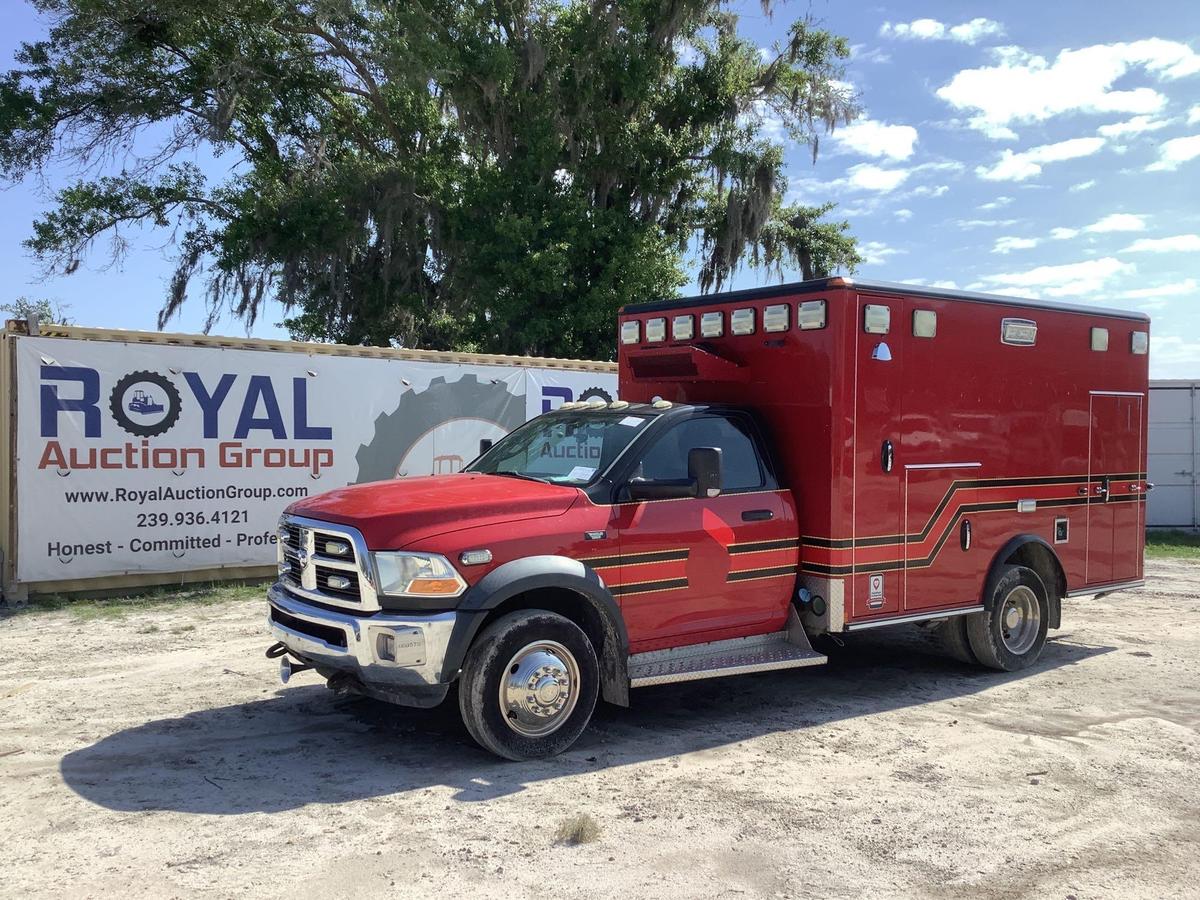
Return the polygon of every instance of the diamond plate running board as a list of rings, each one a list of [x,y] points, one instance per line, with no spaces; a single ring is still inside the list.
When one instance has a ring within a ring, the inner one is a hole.
[[[824,664],[828,657],[813,651],[793,609],[789,621],[789,629],[774,633],[636,654],[629,657],[629,671],[631,688]]]

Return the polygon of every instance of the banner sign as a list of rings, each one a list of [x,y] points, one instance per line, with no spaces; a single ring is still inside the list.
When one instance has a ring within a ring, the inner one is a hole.
[[[478,454],[481,439],[497,439],[525,421],[568,400],[616,396],[615,374],[515,366],[473,365],[236,349],[31,337],[16,338],[18,407],[16,460],[18,581],[28,582],[274,563],[278,516],[291,501],[348,484],[398,477],[457,472]]]

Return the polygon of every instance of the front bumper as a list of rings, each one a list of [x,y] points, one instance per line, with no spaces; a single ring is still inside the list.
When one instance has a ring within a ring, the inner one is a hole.
[[[303,602],[290,595],[277,582],[268,589],[268,625],[272,635],[294,655],[317,668],[346,673],[366,688],[386,692],[446,686],[458,673],[444,668],[449,643],[457,618],[454,611],[405,616],[379,613],[361,616],[337,612]]]

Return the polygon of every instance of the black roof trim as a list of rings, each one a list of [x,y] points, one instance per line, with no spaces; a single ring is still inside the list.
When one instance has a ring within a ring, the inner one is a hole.
[[[929,287],[918,285],[840,277],[826,278],[746,289],[737,291],[631,304],[624,307],[621,313],[644,313],[747,300],[756,300],[816,292],[845,286],[860,291],[954,300],[1067,312],[1118,318],[1149,323],[1150,319],[1145,313],[1108,308],[1034,299]]]

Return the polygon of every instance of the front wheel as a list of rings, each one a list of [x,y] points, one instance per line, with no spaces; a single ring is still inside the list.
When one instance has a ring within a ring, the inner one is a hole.
[[[587,726],[595,706],[599,684],[599,668],[593,646],[583,630],[566,618],[544,610],[524,610],[505,615],[487,627],[468,651],[460,679],[459,703],[463,721],[474,739],[487,750],[510,760],[525,760],[556,755],[571,746]]]
[[[1049,617],[1047,591],[1040,577],[1031,569],[1020,566],[1009,566],[1002,571],[991,596],[990,610],[967,617],[966,628],[970,646],[980,663],[986,666],[1004,671],[1016,671],[1032,665],[1040,656],[1045,644]]]

